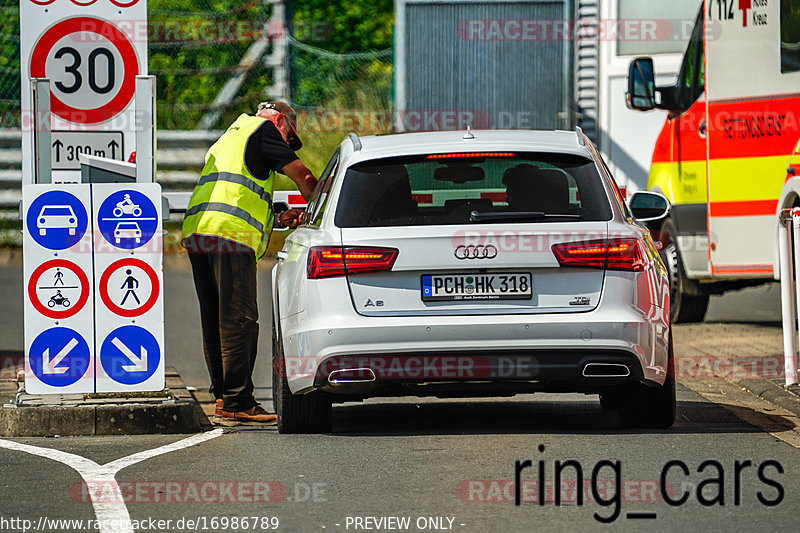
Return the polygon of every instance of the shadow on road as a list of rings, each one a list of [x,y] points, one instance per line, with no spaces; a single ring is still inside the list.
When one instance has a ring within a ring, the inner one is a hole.
[[[749,425],[721,407],[701,399],[678,402],[678,419],[673,427],[667,430],[634,430],[622,428],[617,411],[604,411],[595,396],[588,396],[578,401],[554,402],[544,398],[540,401],[501,400],[485,401],[448,401],[440,403],[387,403],[359,405],[347,404],[334,408],[333,434],[343,436],[457,435],[546,433],[567,434],[627,434],[650,433],[681,434],[734,434],[760,432],[758,428]]]

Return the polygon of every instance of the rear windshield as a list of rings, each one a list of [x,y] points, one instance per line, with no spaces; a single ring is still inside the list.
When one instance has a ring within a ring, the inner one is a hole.
[[[514,154],[465,156],[461,154],[420,156],[374,160],[352,166],[346,172],[335,219],[336,226],[343,227],[406,226],[472,224],[473,213],[540,213],[548,216],[527,221],[546,222],[575,220],[588,221],[611,220],[611,210],[599,175],[593,162],[583,157],[557,154]],[[521,222],[526,219],[512,220],[490,215],[482,220],[486,223]]]

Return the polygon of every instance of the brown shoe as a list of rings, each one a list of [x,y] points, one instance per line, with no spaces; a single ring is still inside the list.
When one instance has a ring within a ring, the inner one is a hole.
[[[221,415],[223,411],[223,399],[219,398],[221,399],[216,399],[215,403],[215,407],[214,416],[219,417],[221,417]]]
[[[260,405],[256,405],[249,409],[242,411],[229,411],[221,410],[219,417],[219,422],[224,425],[228,426],[245,425],[273,425],[277,423],[277,415],[267,413]]]

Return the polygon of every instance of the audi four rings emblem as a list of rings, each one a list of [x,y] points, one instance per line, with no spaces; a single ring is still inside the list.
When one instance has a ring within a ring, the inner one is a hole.
[[[455,249],[454,254],[456,258],[461,260],[470,259],[493,259],[498,255],[498,251],[496,247],[492,245],[460,245]]]

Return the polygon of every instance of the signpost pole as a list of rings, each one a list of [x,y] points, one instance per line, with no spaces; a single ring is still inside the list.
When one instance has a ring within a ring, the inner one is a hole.
[[[781,284],[782,323],[783,329],[785,373],[785,382],[787,386],[797,383],[797,367],[798,339],[796,327],[797,284],[796,269],[792,267],[798,258],[793,257],[795,250],[793,245],[794,215],[792,209],[783,209],[780,214],[779,239],[779,249]]]
[[[51,97],[50,80],[46,78],[35,78],[30,81],[33,106],[33,118],[34,150],[35,182],[41,184],[47,184],[52,182],[51,137],[51,124],[50,101]]]
[[[151,183],[155,182],[156,154],[155,117],[156,107],[155,101],[156,91],[156,76],[136,76],[135,108],[136,112],[136,149],[137,183]]]

